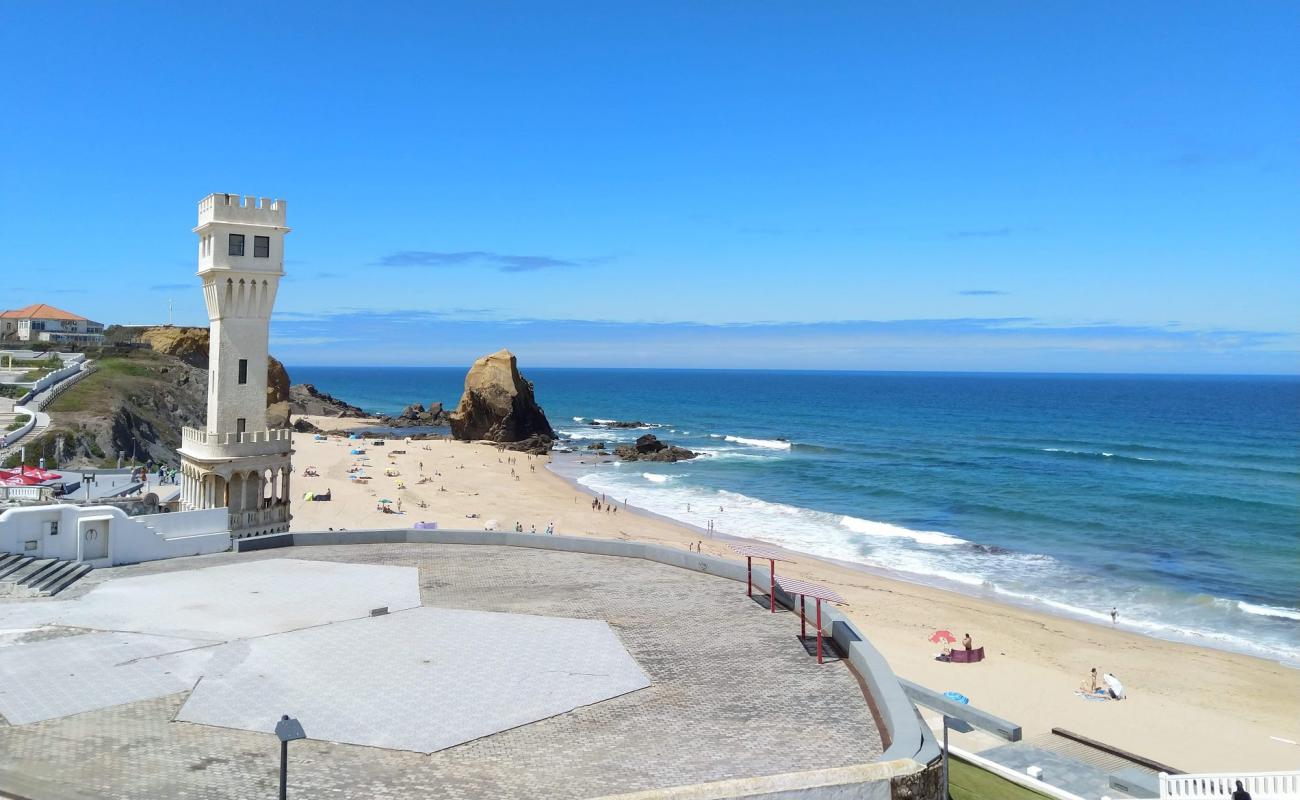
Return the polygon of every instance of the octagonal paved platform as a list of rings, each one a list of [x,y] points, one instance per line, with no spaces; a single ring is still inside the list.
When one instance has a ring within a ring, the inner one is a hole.
[[[505,547],[397,544],[320,547],[198,557],[96,571],[79,595],[126,577],[177,573],[194,568],[286,558],[417,569],[423,606],[605,621],[651,682],[648,687],[426,754],[308,739],[292,745],[291,796],[318,798],[588,798],[718,780],[860,764],[877,758],[881,750],[879,735],[857,681],[842,661],[818,667],[798,641],[798,620],[788,613],[771,614],[744,595],[744,584],[641,560]],[[274,795],[279,745],[271,734],[198,724],[177,718],[196,691],[137,701],[62,718],[0,728],[0,786],[34,798],[262,798]],[[499,657],[499,644],[477,635],[467,645],[484,663]],[[307,658],[307,670],[327,672],[336,666],[326,652]],[[17,636],[21,639],[79,633],[55,628]],[[9,604],[0,601],[0,619],[31,620],[28,612],[7,614]],[[298,709],[268,708],[271,717]]]
[[[650,681],[624,649],[605,622],[476,611],[420,608],[380,617],[348,621],[224,645],[216,650],[177,720],[273,733],[276,720],[266,709],[291,709],[312,739],[429,753],[647,687]]]

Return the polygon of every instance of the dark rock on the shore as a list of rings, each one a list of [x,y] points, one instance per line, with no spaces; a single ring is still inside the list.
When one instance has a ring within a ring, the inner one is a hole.
[[[586,449],[591,450],[602,450],[606,447],[604,442],[598,442],[587,445]]]
[[[390,427],[433,427],[447,425],[449,422],[447,413],[440,402],[431,403],[427,410],[422,403],[409,404],[399,415],[380,417],[384,424]]]
[[[684,448],[664,443],[652,434],[647,434],[637,438],[635,445],[621,445],[615,449],[615,455],[626,461],[644,461],[673,462],[695,458],[698,454]]]
[[[522,442],[538,435],[552,441],[558,438],[541,408],[534,399],[534,386],[519,373],[515,356],[505,349],[477,359],[467,373],[464,392],[457,407],[450,415],[450,424],[453,436],[461,440],[488,440],[498,442]]]
[[[305,433],[321,433],[323,430],[304,419],[300,418],[292,422],[292,427],[296,432]]]
[[[512,442],[503,444],[504,449],[536,455],[544,455],[550,452],[554,440],[542,434],[535,434],[526,439],[516,442]]]
[[[289,387],[288,398],[290,409],[293,414],[334,417],[339,418],[361,418],[369,416],[361,409],[318,390],[313,384],[298,384]]]

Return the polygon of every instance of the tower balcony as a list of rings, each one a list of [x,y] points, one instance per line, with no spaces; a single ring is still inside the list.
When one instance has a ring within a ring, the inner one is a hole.
[[[289,428],[269,429],[258,431],[211,433],[187,427],[182,430],[182,452],[196,460],[205,461],[220,461],[233,458],[269,456],[289,453],[291,449],[293,429]]]

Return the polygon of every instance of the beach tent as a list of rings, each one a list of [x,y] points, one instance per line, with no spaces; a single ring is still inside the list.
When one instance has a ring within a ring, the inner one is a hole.
[[[1117,699],[1124,699],[1126,695],[1124,687],[1117,677],[1110,673],[1105,673],[1103,679],[1110,689],[1112,695]]]
[[[362,449],[355,449],[350,450],[350,455],[361,455],[366,452]]]

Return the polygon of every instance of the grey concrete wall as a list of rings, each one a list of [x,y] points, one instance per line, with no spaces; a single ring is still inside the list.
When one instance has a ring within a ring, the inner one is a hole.
[[[396,543],[418,543],[510,546],[644,559],[742,582],[747,580],[745,563],[703,555],[666,546],[627,541],[517,533],[513,531],[377,529],[276,534],[234,541],[237,552],[294,546]],[[823,634],[832,638],[867,684],[889,742],[878,763],[907,759],[936,772],[941,749],[883,656],[842,612],[824,603],[822,611]],[[790,596],[777,587],[777,602],[797,613],[797,596]],[[927,796],[895,780],[895,796],[923,798]],[[768,587],[769,571],[756,564],[752,573],[756,586]],[[853,795],[845,794],[789,795],[803,797],[874,797],[874,793]],[[808,604],[808,614],[813,617],[813,604]]]

